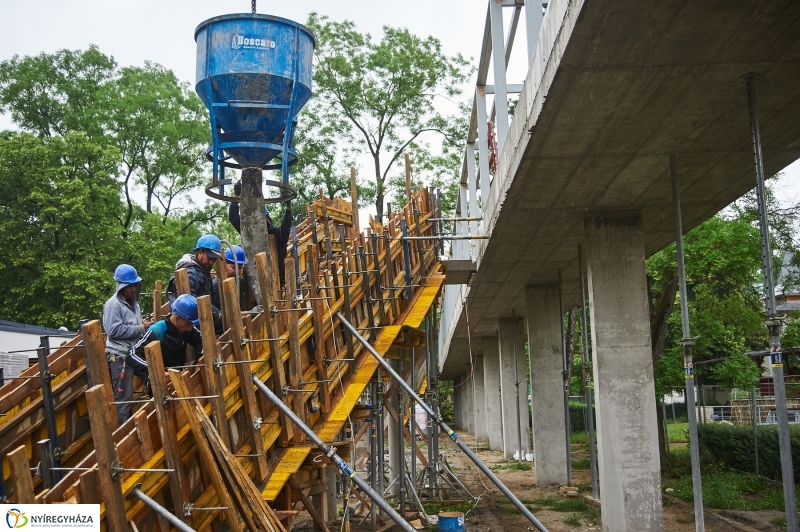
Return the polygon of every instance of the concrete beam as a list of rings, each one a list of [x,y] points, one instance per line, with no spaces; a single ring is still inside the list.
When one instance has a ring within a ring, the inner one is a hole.
[[[529,438],[530,422],[528,414],[527,397],[527,379],[525,349],[526,340],[524,322],[522,318],[499,320],[499,341],[501,388],[503,427],[504,427],[503,444],[504,455],[506,459],[512,459],[515,449],[521,449],[525,452],[529,452],[530,448]]]
[[[566,438],[562,368],[562,348],[559,288],[557,284],[544,284],[526,286],[528,336],[530,360],[530,376],[532,399],[533,435],[536,480],[538,486],[545,486],[553,484],[566,485],[568,481]]]
[[[482,355],[476,358],[475,368],[473,377],[474,409],[475,424],[474,433],[476,441],[486,441],[488,436],[487,425],[485,388],[484,375],[484,364]]]
[[[598,455],[603,531],[659,531],[663,529],[660,466],[658,444],[652,355],[642,222],[639,216],[623,217],[598,217],[585,220],[585,230],[591,319],[591,332],[594,343],[594,366],[598,443]]]
[[[486,424],[489,446],[490,450],[501,450],[503,446],[503,432],[502,405],[500,391],[500,372],[499,343],[497,337],[484,337],[482,341],[483,359]]]

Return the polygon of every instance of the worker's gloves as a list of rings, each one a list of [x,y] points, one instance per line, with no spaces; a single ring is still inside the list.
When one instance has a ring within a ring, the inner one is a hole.
[[[239,180],[234,184],[233,188],[233,192],[234,196],[239,197],[241,194],[242,185],[241,180]]]

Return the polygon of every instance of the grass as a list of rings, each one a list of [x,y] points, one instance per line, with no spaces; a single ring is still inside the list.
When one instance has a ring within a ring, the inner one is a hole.
[[[667,431],[668,439],[670,443],[688,443],[689,440],[688,435],[688,423],[669,423],[667,426]]]
[[[512,462],[507,464],[500,464],[492,466],[492,470],[524,471],[532,471],[532,464],[525,462]]]
[[[783,492],[781,485],[755,475],[728,471],[721,471],[703,475],[703,501],[706,506],[719,509],[753,511],[770,509],[784,511]],[[664,481],[664,487],[673,489],[673,495],[691,503],[693,499],[692,481],[691,476],[684,476],[678,479],[669,479]]]
[[[589,470],[591,466],[591,462],[589,458],[577,458],[579,459],[572,458],[572,470]]]
[[[558,512],[569,513],[564,518],[564,523],[571,526],[580,526],[584,521],[590,525],[599,524],[599,515],[595,509],[587,506],[582,497],[571,497],[550,496],[533,499],[523,499],[522,501],[529,510],[534,513],[545,509]],[[498,508],[505,513],[512,514],[516,514],[520,513],[509,500],[503,499],[498,501]]]
[[[571,444],[578,445],[588,445],[588,433],[584,431],[585,432],[574,432],[570,434],[570,438]]]

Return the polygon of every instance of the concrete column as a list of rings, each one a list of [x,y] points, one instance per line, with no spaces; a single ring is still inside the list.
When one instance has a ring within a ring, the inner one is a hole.
[[[627,217],[597,217],[586,220],[585,229],[591,320],[591,333],[594,345],[594,372],[602,521],[604,531],[663,531],[661,485],[651,342],[645,264],[645,255],[641,217],[634,215]]]
[[[533,437],[536,480],[538,486],[547,486],[553,484],[564,485],[568,482],[566,438],[562,368],[562,358],[561,319],[559,307],[559,290],[557,284],[526,286],[527,323],[530,363],[530,377],[532,396]]]
[[[476,360],[473,379],[474,407],[474,413],[475,421],[474,434],[477,441],[482,442],[487,440],[487,432],[486,403],[484,387],[484,364],[482,356],[478,356]]]
[[[509,460],[513,458],[514,451],[519,448],[520,442],[523,452],[530,452],[529,438],[530,420],[528,413],[527,398],[527,376],[525,360],[525,346],[526,340],[524,328],[524,320],[520,318],[499,320],[499,341],[502,413],[504,431],[503,436],[503,448],[505,458]],[[515,383],[519,379],[519,396],[517,400],[517,391]],[[514,354],[514,346],[516,342],[516,358]],[[516,405],[519,404],[519,412]]]
[[[454,424],[457,429],[463,430],[463,416],[462,397],[463,393],[461,387],[454,387],[453,399],[454,413]],[[460,376],[454,379],[453,383],[455,385],[462,381],[464,377]]]
[[[482,341],[483,353],[484,387],[485,398],[486,428],[490,450],[502,450],[503,443],[502,403],[500,397],[500,372],[499,345],[497,337],[484,337]]]
[[[466,373],[468,380],[461,385],[460,387],[464,389],[463,394],[464,401],[463,402],[465,426],[464,430],[469,433],[474,434],[475,426],[474,397],[474,393],[473,384],[474,374],[470,375],[471,371],[469,368]]]

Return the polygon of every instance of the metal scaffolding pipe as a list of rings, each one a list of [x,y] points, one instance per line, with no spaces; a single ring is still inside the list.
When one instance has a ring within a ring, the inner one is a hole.
[[[431,409],[387,362],[381,356],[368,341],[359,334],[356,328],[345,319],[339,311],[335,315],[340,321],[378,362],[398,384],[402,388],[413,397],[428,414],[448,435],[467,456],[495,485],[533,525],[539,532],[547,532],[547,530],[532,513],[472,451],[469,447],[460,440],[457,435],[441,418],[438,414]]]
[[[697,419],[695,407],[695,384],[693,371],[692,348],[694,341],[691,337],[688,309],[688,302],[683,243],[682,218],[675,155],[670,155],[670,163],[676,238],[676,252],[679,283],[682,330],[682,342],[684,353],[685,388],[689,426],[690,453],[693,489],[696,532],[704,532],[704,520],[699,445],[697,429]]]
[[[798,531],[798,516],[796,504],[794,479],[784,377],[784,363],[780,344],[781,318],[777,315],[772,264],[769,224],[765,193],[765,181],[755,85],[755,74],[750,73],[745,76],[756,181],[756,192],[758,203],[766,309],[768,315],[765,324],[768,330],[771,355],[771,363],[777,420],[779,445],[787,530]]]
[[[580,281],[582,339],[583,348],[582,367],[584,384],[585,400],[587,411],[587,432],[589,444],[592,486],[592,495],[593,499],[599,499],[599,494],[596,452],[596,445],[594,433],[594,424],[592,374],[589,361],[588,330],[588,316],[586,303],[584,270],[582,256],[582,246],[578,244],[578,262]]]
[[[366,480],[357,475],[347,462],[336,454],[336,448],[329,446],[289,408],[262,382],[254,375],[253,381],[261,392],[265,394],[267,398],[301,430],[305,433],[312,442],[331,460],[344,476],[350,479],[394,521],[406,532],[415,532],[414,528],[408,523],[380,496],[370,487]],[[361,338],[359,334],[357,338]]]
[[[159,515],[167,520],[174,527],[183,532],[197,532],[154,500],[142,492],[140,488],[141,484],[137,484],[133,489],[130,495],[137,498]]]

